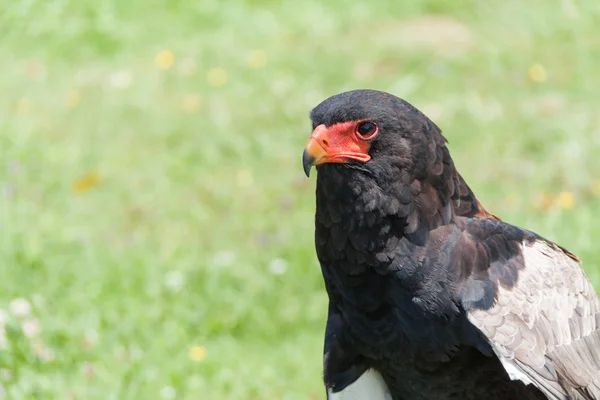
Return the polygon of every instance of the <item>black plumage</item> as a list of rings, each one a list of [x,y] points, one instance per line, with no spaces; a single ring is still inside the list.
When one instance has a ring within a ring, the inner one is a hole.
[[[330,302],[325,337],[324,381],[330,394],[340,393],[369,369],[379,371],[393,399],[404,400],[439,399],[600,399],[600,301],[572,254],[536,234],[502,222],[483,208],[455,168],[441,130],[417,109],[397,97],[378,91],[362,90],[333,95],[310,112],[314,131],[328,136],[324,139],[313,133],[319,153],[332,152],[338,140],[368,151],[369,161],[356,161],[350,156],[328,162],[305,152],[304,162],[317,164],[315,244]],[[356,127],[368,120],[379,128],[372,138],[361,138]]]

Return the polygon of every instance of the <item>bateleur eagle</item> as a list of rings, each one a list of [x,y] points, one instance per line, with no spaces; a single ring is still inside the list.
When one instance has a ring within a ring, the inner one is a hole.
[[[407,102],[387,93],[370,90],[357,90],[336,95],[322,102],[310,113],[313,131],[302,157],[306,175],[315,164],[318,172],[316,194],[315,243],[329,300],[324,349],[324,378],[328,399],[381,400],[430,400],[600,399],[600,301],[575,255],[536,234],[503,222],[485,210],[457,171],[439,127]]]

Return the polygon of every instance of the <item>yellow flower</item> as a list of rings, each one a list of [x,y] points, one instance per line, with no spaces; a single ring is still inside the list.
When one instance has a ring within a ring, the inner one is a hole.
[[[592,193],[595,195],[600,196],[600,180],[595,180],[592,184]]]
[[[262,50],[253,50],[249,55],[248,59],[248,63],[252,68],[257,69],[263,68],[267,63],[267,57],[266,53]]]
[[[216,87],[223,86],[227,83],[228,79],[227,73],[224,69],[220,68],[213,68],[208,71],[207,76],[207,81],[210,86]]]
[[[254,181],[254,179],[251,171],[246,169],[241,169],[237,174],[236,178],[238,186],[243,187],[249,187],[253,185]]]
[[[35,79],[39,78],[43,78],[45,76],[46,70],[44,63],[40,61],[32,61],[28,64],[27,69],[27,75],[31,78]]]
[[[535,202],[535,207],[539,209],[547,211],[553,208],[554,204],[554,199],[549,195],[545,193],[541,193],[538,197],[538,198]]]
[[[81,100],[81,96],[79,92],[75,90],[71,90],[68,94],[67,96],[67,100],[66,101],[69,108],[73,108],[77,107]]]
[[[29,113],[31,110],[32,106],[31,101],[26,98],[22,98],[18,100],[17,105],[17,114],[21,115],[25,115]]]
[[[519,203],[519,197],[515,194],[510,194],[505,197],[505,202],[508,207],[513,208],[517,207]]]
[[[183,98],[181,106],[184,111],[188,113],[193,113],[197,111],[200,107],[201,103],[201,101],[198,95],[192,94],[188,94]]]
[[[202,346],[195,346],[191,347],[188,353],[189,358],[193,361],[197,362],[202,361],[206,358],[206,348]]]
[[[165,70],[170,68],[174,63],[174,54],[169,50],[161,50],[163,51],[158,52],[155,57],[155,65],[160,69],[161,69]]]
[[[574,197],[573,193],[569,192],[560,192],[556,199],[556,202],[559,207],[563,209],[572,209],[574,206],[575,200],[574,202]]]
[[[82,193],[87,191],[98,184],[100,179],[98,172],[89,172],[76,180],[72,188],[74,192],[78,193]]]
[[[529,68],[529,77],[533,82],[540,83],[546,82],[548,78],[548,74],[546,69],[540,64],[536,63]]]

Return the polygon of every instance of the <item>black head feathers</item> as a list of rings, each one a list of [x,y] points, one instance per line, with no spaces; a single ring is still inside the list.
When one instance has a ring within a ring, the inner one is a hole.
[[[317,202],[321,202],[316,218],[326,225],[333,225],[342,220],[346,230],[366,225],[376,225],[391,217],[415,244],[425,244],[431,230],[452,220],[454,215],[474,216],[481,213],[488,216],[455,168],[441,130],[426,116],[406,101],[387,93],[371,90],[356,90],[332,96],[313,109],[310,115],[314,130],[304,155],[305,167],[308,160],[318,167]],[[366,122],[377,126],[375,134],[364,138],[361,133]]]

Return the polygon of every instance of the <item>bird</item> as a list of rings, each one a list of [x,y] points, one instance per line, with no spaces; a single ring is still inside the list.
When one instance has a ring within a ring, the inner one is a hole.
[[[316,106],[310,113],[312,132],[301,158],[306,175],[316,168],[315,247],[328,299],[323,356],[323,380],[328,400],[481,400],[600,399],[600,301],[577,256],[557,244],[533,232],[507,223],[485,209],[457,170],[440,127],[406,101],[386,92],[360,89],[333,95]]]

